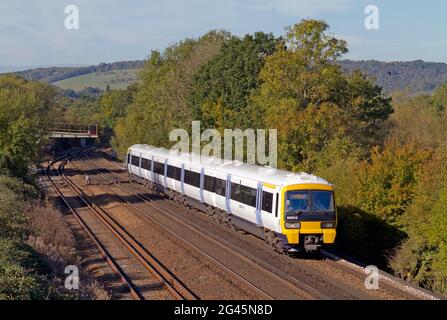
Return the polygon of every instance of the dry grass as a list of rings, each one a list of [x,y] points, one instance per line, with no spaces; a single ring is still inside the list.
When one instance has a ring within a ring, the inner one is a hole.
[[[93,300],[106,300],[110,299],[110,294],[96,281],[92,275],[79,268],[80,275],[80,283],[79,290],[75,292],[66,290],[64,284],[67,275],[64,272],[66,266],[70,265],[81,266],[81,258],[76,254],[75,240],[71,231],[64,221],[61,212],[49,201],[31,204],[28,209],[28,221],[30,234],[27,243],[36,251],[41,255],[49,270],[48,277],[59,295],[70,299]]]

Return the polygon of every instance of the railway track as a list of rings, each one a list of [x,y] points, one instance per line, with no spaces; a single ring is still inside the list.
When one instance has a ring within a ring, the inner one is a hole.
[[[49,165],[45,170],[45,174],[49,182],[66,206],[71,214],[72,214],[97,247],[99,251],[102,256],[114,273],[128,289],[133,299],[138,300],[144,299],[142,295],[133,285],[128,277],[122,269],[104,246],[100,241],[95,235],[78,213],[69,203],[54,180],[50,176],[51,167],[61,159],[59,159]],[[56,170],[60,177],[59,167]]]
[[[93,166],[82,159],[78,153],[78,161],[88,170],[102,177],[106,181],[97,181],[108,191],[120,197],[124,201],[134,208],[142,215],[143,219],[151,223],[155,223],[160,224],[161,222],[154,219],[147,211],[140,208],[129,202],[129,197],[135,197],[142,203],[161,214],[169,216],[169,219],[173,220],[187,230],[191,234],[195,234],[199,236],[207,242],[211,243],[222,251],[233,257],[234,259],[238,259],[249,265],[255,271],[264,275],[275,280],[278,285],[291,290],[297,293],[299,297],[306,299],[332,299],[328,295],[315,289],[297,278],[289,275],[281,270],[249,253],[240,249],[230,245],[223,239],[210,236],[178,218],[168,209],[161,209],[150,199],[146,195],[139,193],[135,194],[135,190],[130,190],[122,184],[115,182],[120,181],[119,177],[109,178],[104,177],[108,174],[113,177],[114,174],[100,166],[100,169],[91,167]],[[346,293],[344,298],[365,299],[371,299],[372,297],[362,292],[353,290],[347,286],[333,280],[325,279],[330,285],[338,288]],[[117,191],[111,190],[118,188],[126,193],[126,199],[118,195]],[[85,159],[89,151],[83,151]],[[95,162],[89,158],[88,162]]]
[[[400,299],[438,299],[442,298],[430,292],[403,282],[385,273],[385,276],[381,275],[381,289],[386,291],[389,294]],[[322,256],[331,267],[338,269],[343,272],[351,275],[362,283],[365,277],[363,270],[364,269],[357,265],[347,266],[348,263],[342,263],[345,260],[331,254],[325,254],[324,251]],[[265,262],[252,255],[251,255],[245,252],[241,253],[245,258],[249,257],[250,260],[262,265],[264,265],[273,272],[278,274],[282,274],[284,279],[293,283],[295,279],[285,274],[278,269],[266,264]],[[378,298],[355,292],[344,285],[338,282],[334,285],[340,285],[343,289],[353,293],[354,296],[361,299],[365,299]],[[103,169],[101,164],[99,164],[100,169],[99,172],[104,175],[107,171],[112,176],[117,176],[110,180],[113,184],[120,180],[118,176],[106,169]],[[136,196],[143,200],[147,205],[151,206],[155,209],[161,209],[154,207],[152,199],[147,198],[144,194],[137,194]],[[219,238],[215,240],[219,246],[228,247],[224,245],[225,239]],[[123,184],[118,184],[118,187],[128,192],[135,193],[135,190],[130,190],[124,187]],[[92,151],[96,157],[105,158],[99,155],[102,151],[97,149]],[[175,217],[175,215],[170,214],[168,217],[176,219],[178,223],[185,225],[185,222],[182,221]],[[83,152],[87,160],[94,163],[96,162],[87,156],[88,151]],[[195,225],[191,230],[191,226],[187,227],[193,232],[197,232],[198,230]],[[236,248],[235,252],[241,251]],[[302,287],[301,282],[297,285]],[[212,242],[214,238],[210,238]]]
[[[124,267],[117,261],[110,252],[111,250],[98,237],[79,212],[80,211],[68,202],[67,196],[61,189],[60,185],[61,181],[71,192],[70,196],[75,196],[106,228],[127,250],[134,258],[132,265],[138,264],[144,267],[150,274],[150,278],[156,278],[170,294],[171,298],[189,300],[194,300],[199,298],[182,283],[167,269],[161,264],[148,252],[129,234],[125,230],[122,226],[97,205],[69,178],[64,175],[63,171],[65,164],[69,159],[70,152],[64,156],[51,163],[46,169],[46,174],[47,178],[69,210],[96,245],[109,266],[122,282],[128,289],[132,298],[140,300],[145,299],[145,295],[135,284],[133,279],[124,271]],[[62,162],[56,170],[57,175],[60,179],[57,184],[50,173],[56,162]]]

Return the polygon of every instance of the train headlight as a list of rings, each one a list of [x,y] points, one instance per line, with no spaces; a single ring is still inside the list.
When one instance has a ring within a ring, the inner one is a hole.
[[[289,229],[300,229],[301,225],[300,222],[286,222],[285,225],[286,228]]]
[[[322,222],[321,224],[321,228],[324,229],[332,229],[336,228],[336,223],[334,222]]]

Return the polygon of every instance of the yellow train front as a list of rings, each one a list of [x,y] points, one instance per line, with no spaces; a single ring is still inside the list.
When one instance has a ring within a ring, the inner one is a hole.
[[[288,252],[303,251],[318,251],[321,246],[329,245],[335,243],[337,220],[337,214],[333,186],[327,183],[323,184],[299,184],[286,186],[281,189],[280,216],[280,223],[282,230],[281,244]]]

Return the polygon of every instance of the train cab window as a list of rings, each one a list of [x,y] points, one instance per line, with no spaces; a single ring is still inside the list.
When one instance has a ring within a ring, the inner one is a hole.
[[[296,190],[298,191],[289,191],[286,193],[285,210],[286,215],[298,215],[304,212],[309,212],[310,210],[309,191],[300,191]]]
[[[151,171],[151,160],[143,158],[142,157],[141,165],[142,169],[144,169],[150,171]]]
[[[273,194],[269,192],[263,191],[262,200],[262,210],[267,212],[272,213],[273,199]]]
[[[140,157],[133,155],[132,154],[131,161],[132,165],[135,166],[139,167],[140,165]]]
[[[215,193],[215,177],[210,177],[212,176],[205,175],[204,180],[204,190]]]
[[[311,191],[312,199],[312,211],[315,212],[333,212],[334,210],[333,193],[330,191]]]
[[[156,161],[154,161],[154,173],[161,175],[164,175],[164,164]]]
[[[221,179],[215,178],[215,193],[221,196],[225,197],[226,195],[226,181]]]
[[[131,158],[131,156],[129,152],[127,155],[127,164],[130,164]]]

